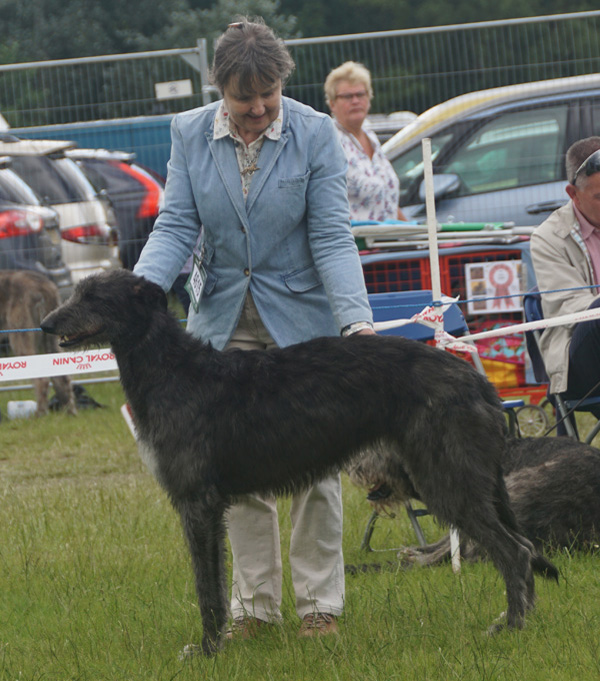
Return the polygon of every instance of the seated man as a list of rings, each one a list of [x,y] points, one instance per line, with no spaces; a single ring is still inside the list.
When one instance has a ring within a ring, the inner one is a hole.
[[[577,312],[600,305],[600,288],[589,288],[600,282],[600,137],[591,137],[577,141],[569,148],[566,155],[566,170],[569,183],[565,189],[570,198],[567,204],[554,212],[534,232],[531,239],[531,253],[538,286],[542,294],[542,308],[546,318]],[[544,329],[541,341],[541,350],[547,372],[550,378],[550,392],[568,398],[600,395],[600,320],[565,326]]]

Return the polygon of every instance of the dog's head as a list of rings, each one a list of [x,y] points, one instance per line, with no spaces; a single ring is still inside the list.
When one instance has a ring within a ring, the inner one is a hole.
[[[66,302],[48,315],[42,320],[41,327],[44,332],[60,336],[60,345],[64,348],[89,347],[109,344],[113,346],[120,343],[131,345],[145,335],[157,311],[166,313],[167,307],[166,295],[159,286],[124,269],[117,269],[86,277],[77,285],[73,294]]]

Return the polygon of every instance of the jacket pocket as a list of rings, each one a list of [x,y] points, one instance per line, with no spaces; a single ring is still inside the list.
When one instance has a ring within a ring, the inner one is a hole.
[[[294,293],[301,293],[312,289],[322,285],[321,280],[315,266],[311,264],[311,266],[295,271],[283,276],[283,280],[286,286]]]
[[[307,185],[310,175],[310,170],[307,173],[301,176],[297,176],[286,178],[278,178],[278,189],[290,189],[294,190],[296,189],[303,188]]]
[[[208,271],[207,272],[206,280],[204,285],[203,294],[207,296],[211,294],[218,280],[218,279],[212,272]]]

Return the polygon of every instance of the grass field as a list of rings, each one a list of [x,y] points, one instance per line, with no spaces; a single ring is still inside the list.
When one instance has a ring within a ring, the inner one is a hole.
[[[393,565],[394,552],[365,554],[358,549],[369,510],[363,494],[344,480],[345,526],[345,556],[347,563],[383,563],[383,570],[347,577],[347,602],[338,637],[299,641],[289,575],[285,579],[284,624],[252,641],[235,641],[215,658],[180,662],[177,654],[187,643],[200,641],[201,627],[188,558],[178,520],[165,497],[138,458],[136,446],[118,410],[124,399],[117,383],[89,386],[89,393],[107,408],[80,413],[75,419],[58,413],[36,420],[0,422],[0,679],[10,681],[162,681],[177,679],[328,681],[390,681],[588,680],[600,677],[600,582],[595,553],[572,554],[566,551],[552,556],[561,573],[560,586],[537,579],[538,606],[522,632],[505,632],[490,638],[482,633],[505,606],[502,582],[490,564],[464,565],[458,576],[447,566],[403,571]],[[373,542],[374,547],[398,546],[416,541],[403,513],[398,519],[378,521]],[[289,537],[286,499],[280,501],[284,545]],[[31,397],[20,393],[0,393],[0,408],[5,416],[7,400]],[[435,539],[443,532],[427,517],[423,523],[428,538]]]

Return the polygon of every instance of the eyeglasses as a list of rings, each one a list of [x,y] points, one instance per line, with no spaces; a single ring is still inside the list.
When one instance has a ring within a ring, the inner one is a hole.
[[[364,100],[368,97],[368,93],[365,91],[355,93],[351,93],[337,94],[335,99],[341,99],[344,101],[349,102],[356,98],[360,100]]]
[[[592,175],[600,171],[600,149],[591,154],[588,158],[586,158],[576,171],[573,177],[571,184],[575,184],[577,178],[582,171],[585,170],[585,175],[588,176]]]

